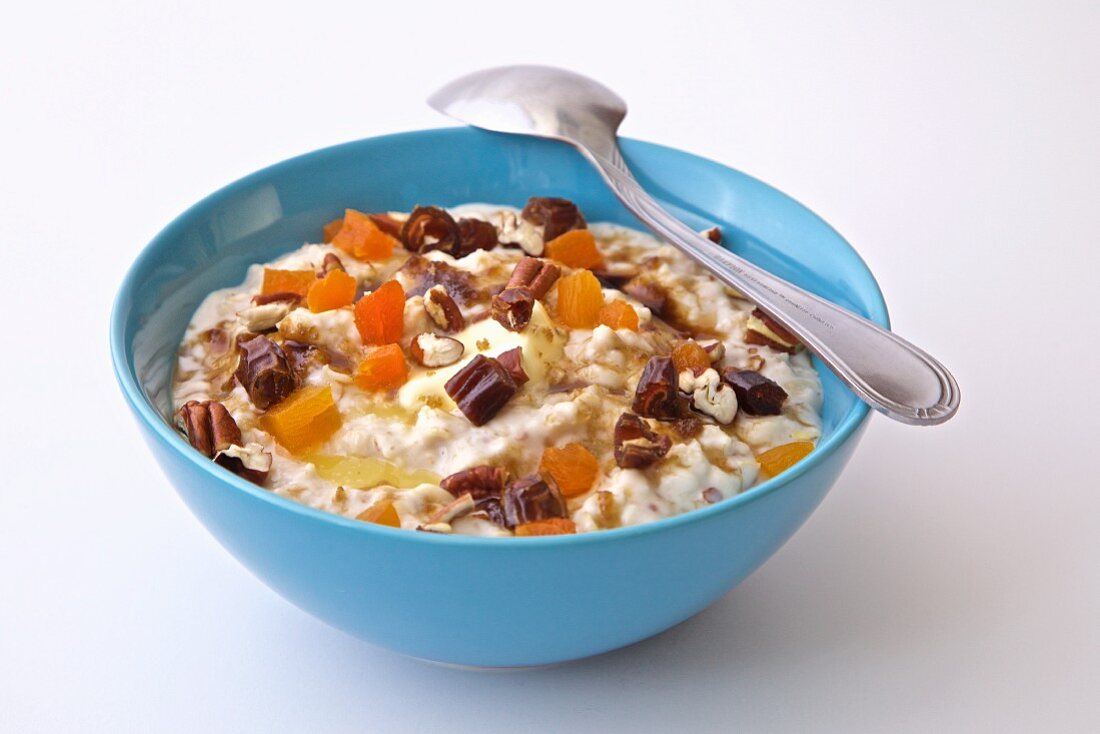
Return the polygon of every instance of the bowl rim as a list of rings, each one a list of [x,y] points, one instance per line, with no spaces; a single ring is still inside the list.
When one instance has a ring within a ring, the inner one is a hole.
[[[282,510],[294,513],[306,520],[330,524],[345,531],[374,534],[393,541],[508,549],[614,542],[672,530],[711,519],[764,498],[817,467],[849,439],[870,416],[869,406],[858,399],[830,435],[816,445],[810,455],[779,475],[714,504],[645,523],[612,529],[566,535],[519,537],[492,537],[416,532],[361,521],[317,509],[279,495],[234,475],[192,449],[189,443],[157,412],[138,384],[125,342],[126,308],[133,300],[138,274],[145,262],[154,256],[161,242],[170,238],[197,214],[257,182],[314,157],[337,154],[342,149],[368,144],[384,145],[404,139],[469,135],[473,128],[454,126],[415,130],[367,137],[309,151],[256,170],[212,192],[180,213],[145,245],[126,272],[112,305],[109,330],[110,351],[114,373],[129,407],[163,447],[177,453],[213,479]],[[752,176],[708,158],[665,145],[623,137],[628,146],[689,159],[692,163],[725,175],[732,173],[761,188],[765,194],[792,202],[834,235],[840,246],[848,250],[865,272],[871,287],[868,297],[870,321],[889,329],[889,315],[881,289],[870,268],[852,245],[818,214],[789,195]]]

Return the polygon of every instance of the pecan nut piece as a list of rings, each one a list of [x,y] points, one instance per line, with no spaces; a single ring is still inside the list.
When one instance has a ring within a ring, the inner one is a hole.
[[[495,226],[488,222],[482,220],[470,218],[464,218],[457,221],[458,235],[458,242],[453,253],[455,257],[461,258],[478,250],[490,250],[498,245],[498,234]]]
[[[655,356],[650,358],[643,370],[637,386],[631,410],[640,415],[665,420],[674,420],[682,415],[682,400],[678,391],[678,377],[671,357]]]
[[[614,431],[614,455],[616,463],[619,467],[627,469],[641,469],[646,468],[665,456],[670,449],[671,441],[667,436],[657,433],[639,416],[629,413],[623,413],[616,423]]]
[[[441,368],[455,363],[461,358],[465,347],[461,342],[454,338],[427,333],[422,333],[413,338],[410,344],[410,356],[420,365],[429,368]]]
[[[507,527],[507,521],[501,500],[497,495],[476,500],[474,512],[479,512],[484,513],[487,519],[491,522],[501,527]]]
[[[701,231],[700,235],[716,244],[722,244],[722,232],[719,226],[714,226]]]
[[[322,275],[326,275],[335,270],[346,271],[342,261],[336,254],[330,252],[325,254],[322,262],[321,271]]]
[[[235,444],[240,444],[242,440],[240,431],[232,416],[222,403],[215,401],[197,401],[191,400],[182,406],[179,412],[189,443],[197,450],[208,458],[213,458],[215,454]]]
[[[515,347],[496,356],[497,361],[510,373],[517,386],[521,386],[529,381],[529,377],[522,365],[522,347]]]
[[[777,415],[781,413],[783,405],[788,396],[787,392],[775,382],[756,371],[731,368],[723,372],[723,380],[729,384],[736,393],[740,407],[749,415]]]
[[[424,308],[434,323],[442,330],[449,333],[460,331],[465,327],[465,319],[458,305],[443,285],[434,285],[424,295]]]
[[[508,287],[493,297],[491,307],[492,317],[506,329],[515,332],[520,332],[529,324],[532,316],[535,299],[531,291],[523,287]]]
[[[479,500],[490,497],[499,497],[504,490],[506,479],[506,474],[503,468],[490,465],[480,465],[457,472],[443,479],[439,484],[442,488],[456,497],[469,493],[475,500]]]
[[[254,405],[260,409],[265,410],[285,399],[296,387],[295,375],[283,350],[278,344],[263,336],[256,336],[246,340],[238,340],[239,361],[235,374],[238,380],[247,392]]]
[[[775,320],[759,308],[755,308],[747,322],[744,338],[745,343],[763,346],[768,346],[779,351],[793,353],[799,345],[798,339]]]
[[[449,253],[454,252],[459,242],[459,232],[457,224],[450,214],[441,208],[430,206],[416,206],[400,230],[400,238],[407,250],[416,253],[422,253],[432,250],[442,250]]]
[[[669,303],[667,291],[660,285],[637,276],[622,286],[622,291],[646,307],[655,315],[662,317],[666,314]]]
[[[515,394],[518,388],[508,371],[496,360],[479,354],[475,356],[461,369],[447,381],[444,389],[471,423],[476,426],[484,425],[496,415]]]
[[[567,231],[586,228],[586,223],[576,204],[564,198],[550,197],[531,197],[528,201],[521,213],[521,217],[537,225],[544,226],[543,236],[544,242],[549,242]]]
[[[534,475],[511,482],[503,493],[502,503],[507,527],[513,527],[527,523],[552,518],[565,518],[567,514],[565,502],[557,488],[538,475]]]
[[[271,454],[264,450],[262,445],[255,443],[250,443],[245,446],[234,444],[219,452],[213,458],[214,462],[235,474],[258,485],[262,485],[268,476],[273,462]]]
[[[542,299],[558,279],[561,273],[560,268],[552,262],[538,258],[530,257],[524,257],[514,268],[506,285],[505,289],[521,287],[528,289],[535,299]]]

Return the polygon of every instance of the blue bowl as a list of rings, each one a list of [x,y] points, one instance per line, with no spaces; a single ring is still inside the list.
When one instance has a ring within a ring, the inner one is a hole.
[[[128,273],[115,302],[109,333],[116,377],[154,455],[186,504],[222,545],[274,591],[324,621],[362,639],[418,658],[477,666],[522,666],[553,663],[605,652],[654,635],[700,612],[752,572],[788,539],[824,497],[855,449],[869,409],[822,367],[824,432],[817,449],[794,468],[736,497],[681,516],[630,528],[571,536],[492,539],[409,532],[351,520],[302,506],[239,479],[198,454],[171,427],[170,385],[177,348],[193,311],[209,291],[241,282],[249,263],[267,260],[319,237],[321,225],[351,207],[363,210],[407,210],[417,203],[449,205],[475,201],[521,205],[531,195],[558,195],[577,201],[588,219],[640,227],[605,188],[591,167],[566,145],[461,128],[423,131],[372,138],[320,150],[266,168],[217,191],[179,216],[144,249]],[[776,189],[719,164],[665,147],[624,139],[624,155],[642,183],[682,219],[697,228],[720,224],[730,247],[760,265],[886,327],[888,314],[875,280],[856,252],[821,219]]]

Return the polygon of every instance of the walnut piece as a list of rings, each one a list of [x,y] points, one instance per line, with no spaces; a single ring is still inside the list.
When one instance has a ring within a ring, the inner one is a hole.
[[[691,370],[684,370],[679,375],[679,390],[690,394],[692,407],[699,412],[709,416],[722,425],[728,425],[735,419],[738,408],[738,398],[734,389],[723,381],[715,369],[709,368],[699,375],[695,375]]]

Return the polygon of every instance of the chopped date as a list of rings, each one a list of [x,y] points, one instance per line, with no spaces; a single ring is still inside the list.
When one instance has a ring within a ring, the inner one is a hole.
[[[446,291],[459,305],[464,306],[476,301],[481,294],[474,285],[473,277],[468,273],[442,262],[438,262],[414,255],[407,260],[398,271],[410,281],[410,286],[406,291],[406,297],[424,294],[434,286],[442,286]]]
[[[238,340],[239,360],[235,375],[248,394],[254,405],[264,411],[280,402],[292,393],[297,384],[294,373],[282,348],[276,343],[264,336],[258,335],[246,340]]]
[[[723,378],[735,391],[740,409],[751,415],[777,415],[781,413],[783,405],[788,396],[785,390],[773,381],[756,371],[731,368],[723,371]]]
[[[507,529],[508,525],[502,502],[499,496],[487,496],[475,502],[474,512],[484,512],[488,519],[495,524]]]
[[[538,475],[534,475],[511,482],[504,491],[503,498],[504,513],[508,528],[526,523],[553,518],[564,518],[567,514],[565,502],[557,488]]]
[[[544,228],[543,241],[549,242],[567,231],[586,228],[586,222],[575,203],[563,198],[551,197],[531,197],[520,214],[525,219]]]
[[[561,272],[559,267],[550,261],[532,257],[525,257],[517,263],[507,283],[505,288],[515,288],[520,287],[528,289],[536,300],[544,297],[560,276]]]
[[[496,415],[515,394],[518,388],[514,380],[507,370],[495,359],[480,354],[473,357],[467,364],[448,380],[445,386],[446,392],[455,402],[461,411],[474,426],[484,425]]]
[[[640,415],[665,420],[674,420],[682,414],[682,399],[678,391],[678,380],[676,370],[671,357],[655,356],[650,358],[644,368],[636,389],[632,410]]]
[[[461,258],[478,250],[491,250],[498,244],[498,235],[495,226],[488,222],[482,220],[470,218],[464,218],[457,221],[458,236],[457,245],[453,253],[455,257]]]
[[[440,250],[450,253],[455,251],[459,242],[459,232],[458,225],[448,212],[440,208],[431,206],[417,206],[401,228],[400,238],[407,250],[416,253],[422,253],[432,250]]]
[[[492,317],[506,329],[515,332],[521,332],[529,323],[533,314],[534,297],[529,289],[522,287],[508,287],[493,297],[491,307]]]
[[[616,423],[614,431],[614,455],[617,465],[622,468],[633,469],[641,469],[646,468],[665,456],[671,447],[671,441],[667,436],[654,432],[643,419],[631,413],[623,413]]]
[[[515,347],[496,356],[497,361],[510,373],[517,386],[521,386],[529,381],[529,377],[523,367],[522,362],[522,347]]]

